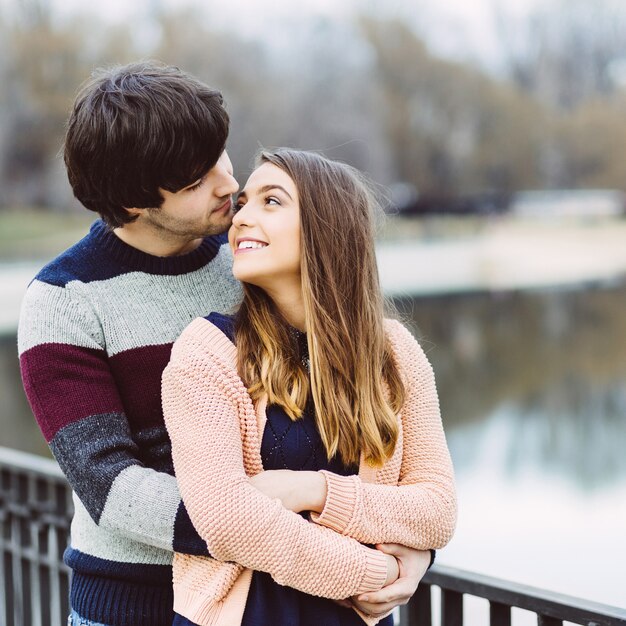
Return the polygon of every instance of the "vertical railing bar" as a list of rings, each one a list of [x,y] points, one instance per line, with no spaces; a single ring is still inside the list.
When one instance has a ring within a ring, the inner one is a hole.
[[[442,626],[463,626],[463,594],[455,591],[451,591],[446,589],[442,589],[441,598],[441,622]]]
[[[490,604],[490,626],[511,626],[511,606],[509,605],[492,601]]]
[[[32,626],[42,626],[41,611],[41,594],[39,572],[40,555],[39,542],[39,519],[33,520],[31,519],[29,524],[31,557],[30,560],[30,601],[32,616]],[[31,502],[34,505],[39,505],[37,490],[37,478],[31,475],[29,483]]]
[[[20,529],[20,519],[18,515],[11,515],[10,543],[12,571],[11,573],[13,585],[13,615],[12,617],[14,626],[19,626],[24,623],[23,608],[23,586],[21,560]],[[13,481],[13,493],[19,503],[19,475],[15,475]]]
[[[2,550],[0,554],[0,623],[4,623],[8,621],[6,596],[8,595],[8,582],[5,568],[6,550],[4,537],[5,533],[8,529],[8,516],[5,510],[0,511],[0,545],[2,546]]]
[[[61,612],[60,584],[59,575],[60,577],[59,559],[58,530],[53,522],[48,527],[48,558],[49,562],[48,571],[50,587],[51,609],[51,616],[58,618]]]
[[[432,626],[432,613],[431,590],[431,585],[424,583],[420,583],[415,594],[408,604],[406,613],[408,621],[409,626]],[[404,622],[401,626],[405,626]]]

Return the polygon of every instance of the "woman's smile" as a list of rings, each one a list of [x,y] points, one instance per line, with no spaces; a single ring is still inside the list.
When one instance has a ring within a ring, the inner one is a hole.
[[[237,238],[236,241],[236,247],[233,254],[239,254],[239,253],[262,249],[268,246],[269,244],[263,241],[257,239],[249,238]]]

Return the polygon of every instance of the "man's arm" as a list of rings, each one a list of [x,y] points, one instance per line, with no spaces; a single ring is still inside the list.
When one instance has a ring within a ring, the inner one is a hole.
[[[81,296],[66,288],[35,280],[29,287],[23,303],[18,332],[20,364],[25,391],[41,430],[69,483],[96,525],[142,543],[170,551],[174,550],[197,555],[208,555],[206,544],[196,532],[181,501],[174,476],[145,467],[138,457],[138,448],[133,439],[123,405],[110,369],[100,323],[90,306]]]
[[[406,605],[414,594],[431,562],[431,552],[416,550],[395,544],[384,544],[377,547],[385,552],[393,555],[397,559],[400,571],[398,579],[393,583],[376,592],[369,593],[354,597],[349,600],[353,606],[357,608],[363,614],[376,617],[382,617],[398,606]]]

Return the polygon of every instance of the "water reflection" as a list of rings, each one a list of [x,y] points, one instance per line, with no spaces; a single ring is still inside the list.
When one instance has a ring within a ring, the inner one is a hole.
[[[468,471],[477,461],[477,447],[454,435],[464,426],[474,423],[479,425],[477,437],[493,417],[507,425],[498,443],[502,453],[501,471],[514,475],[530,467],[566,477],[581,488],[590,489],[625,480],[626,474],[626,456],[623,452],[626,427],[626,287],[572,291],[472,295],[401,301],[399,308],[427,350],[436,373],[444,418],[458,473]]]
[[[626,478],[626,456],[622,450],[626,432],[626,286],[582,290],[463,295],[406,299],[397,302],[399,310],[427,351],[436,373],[443,415],[458,471],[462,473],[476,461],[476,447],[454,435],[461,427],[476,423],[479,434],[493,415],[507,423],[507,433],[498,444],[505,450],[503,469],[512,474],[528,466],[537,466],[543,471],[562,474],[582,487],[591,488]],[[21,390],[14,336],[0,337],[0,444],[42,454],[47,451]]]

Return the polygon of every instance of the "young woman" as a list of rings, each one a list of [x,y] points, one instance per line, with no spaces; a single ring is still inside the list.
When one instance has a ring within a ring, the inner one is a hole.
[[[402,562],[371,544],[394,543],[425,551],[443,546],[451,539],[457,515],[452,467],[442,428],[432,370],[420,346],[400,323],[385,319],[376,265],[372,227],[375,199],[355,169],[313,153],[282,149],[260,154],[257,166],[237,199],[229,240],[234,256],[233,273],[244,285],[244,300],[233,317],[216,314],[192,322],[175,344],[163,378],[163,404],[177,479],[192,522],[206,542],[210,558],[176,555],[174,565],[175,624],[266,626],[343,626],[392,621],[368,616],[363,598],[393,582],[401,574]]]

